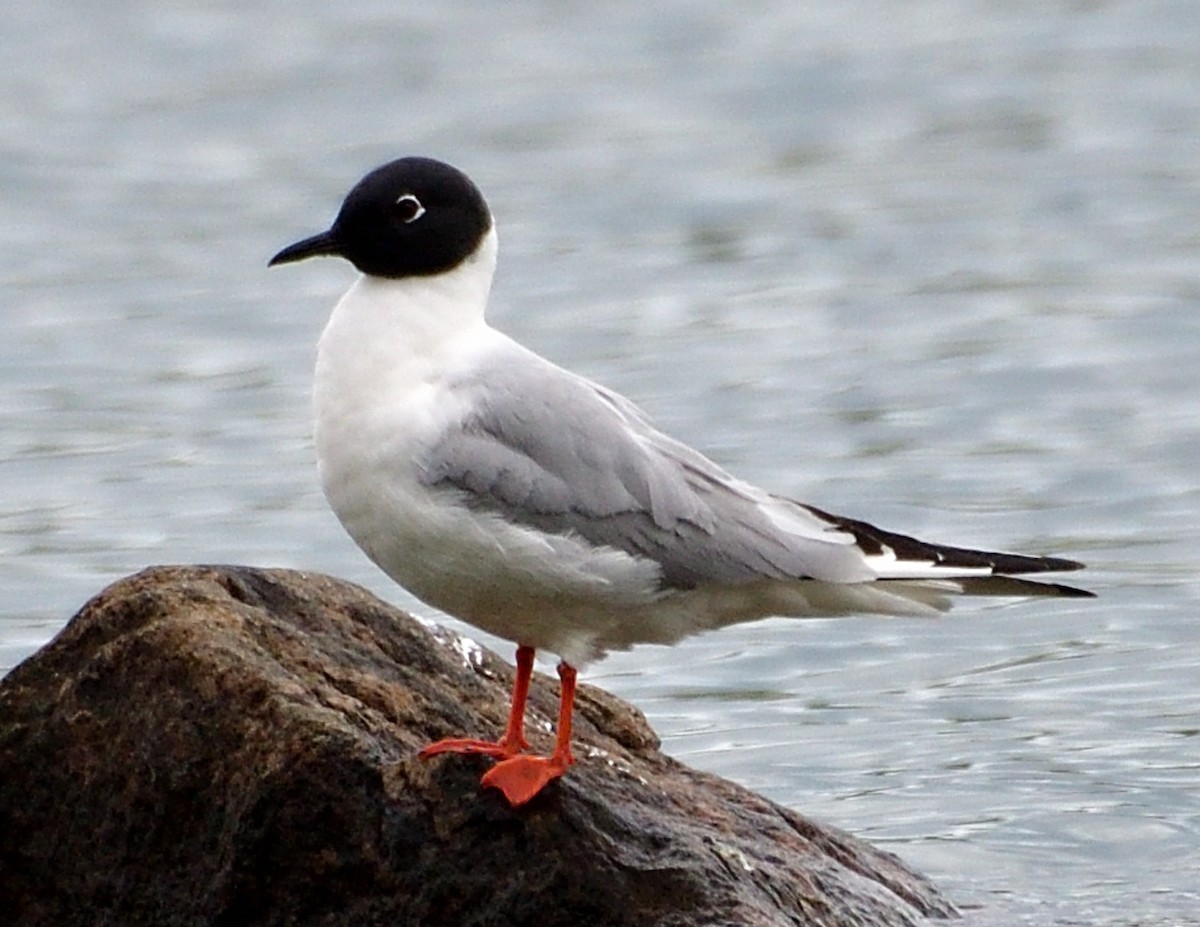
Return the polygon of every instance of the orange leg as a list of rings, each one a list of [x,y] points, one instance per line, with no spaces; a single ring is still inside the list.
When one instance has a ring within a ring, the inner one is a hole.
[[[532,646],[520,645],[516,654],[516,673],[509,716],[505,732],[498,742],[464,738],[449,738],[438,741],[423,748],[418,755],[423,760],[444,753],[477,754],[506,758],[513,757],[528,746],[523,733],[526,702],[533,668],[535,650]]]
[[[513,808],[523,805],[534,797],[550,782],[562,776],[574,761],[570,749],[571,730],[576,681],[576,669],[562,661],[557,667],[561,685],[560,706],[555,750],[551,756],[513,755],[503,759],[482,777],[482,786],[499,788]]]

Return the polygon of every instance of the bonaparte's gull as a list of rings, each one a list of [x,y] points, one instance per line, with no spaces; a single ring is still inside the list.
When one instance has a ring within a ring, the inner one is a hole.
[[[376,564],[417,598],[518,645],[516,682],[507,730],[497,742],[462,739],[438,741],[421,754],[478,753],[499,758],[482,782],[500,788],[513,806],[526,802],[571,765],[570,730],[577,667],[610,651],[645,642],[670,643],[696,632],[769,616],[826,616],[857,613],[930,614],[949,607],[949,595],[1091,595],[1073,587],[1018,578],[1018,574],[1079,569],[1073,560],[977,551],[931,544],[781,497],[735,478],[698,452],[658,431],[629,399],[547,361],[488,325],[484,316],[496,260],[497,238],[491,213],[476,185],[460,171],[436,160],[410,156],[371,171],[349,192],[331,229],[281,250],[271,265],[322,255],[342,256],[362,273],[335,308],[319,343],[315,382],[315,438],[323,489],[346,530]],[[561,697],[556,747],[549,758],[525,754],[524,708],[536,648],[558,654]]]

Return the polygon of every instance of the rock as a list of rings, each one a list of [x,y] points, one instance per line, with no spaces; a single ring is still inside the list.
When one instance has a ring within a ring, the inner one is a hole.
[[[478,784],[486,759],[454,756],[423,762],[414,755],[425,742],[450,733],[499,734],[506,716],[512,667],[468,641],[419,623],[355,586],[314,574],[238,567],[162,567],[117,582],[86,605],[56,639],[0,681],[0,910],[9,925],[467,925],[906,925],[956,912],[931,885],[895,857],[658,753],[658,740],[638,711],[596,688],[582,685],[577,708],[576,764],[567,776],[518,812]],[[548,749],[558,683],[538,674],[529,701],[534,747]]]

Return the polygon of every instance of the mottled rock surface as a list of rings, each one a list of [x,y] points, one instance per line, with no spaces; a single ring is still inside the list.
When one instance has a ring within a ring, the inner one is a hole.
[[[517,812],[478,784],[488,760],[454,755],[423,763],[414,756],[421,745],[446,734],[497,734],[503,729],[512,671],[508,664],[447,632],[432,630],[354,586],[315,574],[236,567],[161,567],[119,581],[88,603],[55,640],[0,681],[0,920],[9,925],[475,925],[905,925],[955,913],[928,882],[888,854],[660,754],[656,737],[636,710],[594,687],[581,686],[577,710],[576,764],[565,778]],[[557,682],[537,675],[529,702],[534,747],[549,748],[548,720],[556,715]]]

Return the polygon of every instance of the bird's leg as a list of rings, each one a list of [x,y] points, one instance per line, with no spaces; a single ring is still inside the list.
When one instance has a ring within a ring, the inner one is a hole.
[[[500,789],[512,807],[523,805],[539,793],[547,784],[561,776],[574,761],[570,749],[571,730],[576,682],[576,669],[561,661],[557,669],[561,684],[560,706],[555,749],[551,756],[514,755],[503,759],[482,777],[482,785]]]
[[[445,753],[488,755],[503,758],[513,757],[528,746],[524,736],[524,717],[527,698],[533,668],[535,649],[531,646],[519,645],[516,655],[516,672],[508,721],[504,735],[496,742],[466,738],[450,738],[441,740],[424,747],[418,755],[422,760]]]

